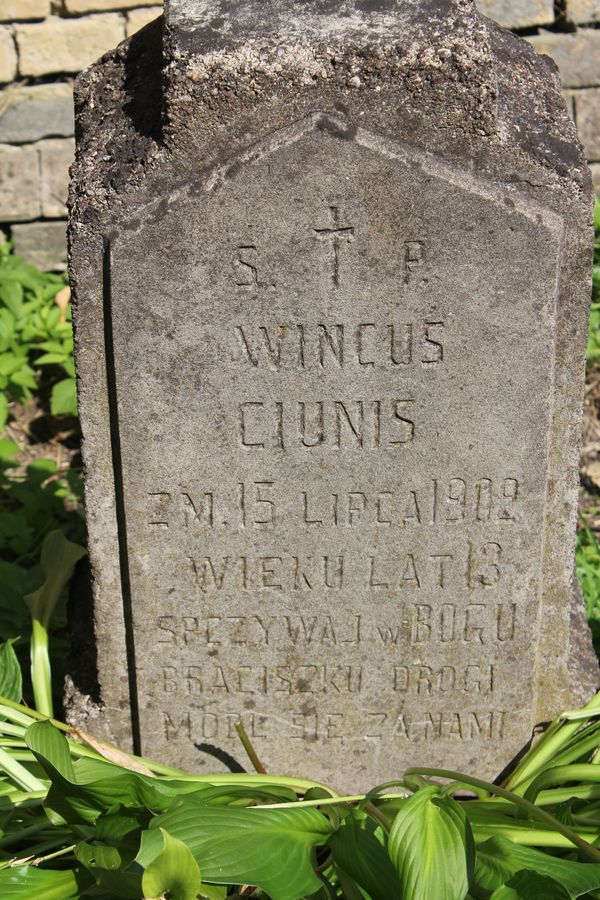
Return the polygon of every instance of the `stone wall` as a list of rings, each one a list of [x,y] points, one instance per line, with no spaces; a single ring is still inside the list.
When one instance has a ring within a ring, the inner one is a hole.
[[[60,269],[65,263],[65,202],[69,166],[73,151],[72,78],[76,73],[162,12],[154,0],[0,0],[0,203],[0,226],[12,240],[16,251],[44,269]],[[600,187],[600,0],[477,0],[482,12],[522,34],[540,51],[553,56],[559,66],[570,108],[576,119],[596,183]]]

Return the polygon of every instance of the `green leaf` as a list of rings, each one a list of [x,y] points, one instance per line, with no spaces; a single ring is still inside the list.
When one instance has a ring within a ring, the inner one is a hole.
[[[9,461],[18,453],[20,448],[15,442],[4,439],[0,439],[0,461]]]
[[[21,701],[22,695],[22,678],[21,669],[13,647],[15,640],[14,638],[0,644],[0,696],[7,698],[17,703]]]
[[[77,410],[76,383],[74,378],[69,377],[56,383],[52,389],[51,396],[51,411],[52,415],[67,414],[77,416]]]
[[[205,900],[225,900],[227,893],[227,889],[225,886],[217,885],[202,884],[201,887],[199,896]]]
[[[91,870],[97,868],[111,870],[115,871],[119,869],[122,863],[121,854],[117,848],[98,841],[91,842],[80,842],[75,848],[75,855],[78,861]]]
[[[419,790],[403,804],[394,821],[389,838],[389,855],[394,864],[402,885],[402,896],[415,900],[463,900],[468,892],[474,860],[474,845],[472,833],[464,811],[458,803],[449,797],[439,795],[439,788],[431,786]]]
[[[25,734],[25,742],[32,751],[51,777],[56,777],[57,774],[68,781],[75,781],[75,776],[68,741],[59,729],[54,726],[49,720],[42,720],[30,725]]]
[[[144,897],[151,898],[157,898],[166,894],[173,900],[196,900],[200,892],[201,880],[201,874],[200,869],[189,848],[180,840],[174,837],[161,828],[159,832],[162,837],[162,849],[146,867],[142,879],[142,885]]]
[[[4,393],[0,393],[0,432],[2,432],[8,420],[9,413],[9,409],[8,400]]]
[[[62,733],[47,720],[30,726],[25,735],[26,742],[51,780],[51,786],[44,804],[48,813],[70,823],[98,823],[98,833],[107,843],[111,843],[108,833],[103,830],[112,828],[107,819],[99,818],[104,813],[123,807],[127,808],[129,815],[136,810],[150,811],[156,813],[164,812],[170,807],[174,799],[188,792],[198,794],[206,789],[204,785],[177,779],[158,779],[133,772],[103,760],[82,758],[73,765],[68,748],[68,744]]]
[[[200,867],[205,881],[229,884],[250,884],[259,886],[274,900],[295,900],[318,891],[323,884],[314,871],[313,854],[315,848],[326,843],[333,830],[328,819],[314,808],[268,809],[258,807],[243,809],[205,807],[198,799],[189,797],[175,802],[167,812],[152,821],[151,828],[160,827],[181,840],[189,847]]]
[[[0,286],[0,300],[11,312],[17,318],[20,316],[23,305],[23,288],[21,284],[17,282],[11,282],[5,281]]]
[[[4,900],[60,900],[71,900],[80,895],[80,886],[81,880],[73,870],[46,870],[31,866],[24,866],[16,868],[0,869],[0,897]]]
[[[571,896],[568,890],[555,880],[549,877],[527,870],[521,870],[504,885],[495,890],[489,900],[571,900]]]
[[[334,862],[366,891],[373,900],[388,900],[392,897],[400,897],[402,889],[395,870],[391,862],[386,849],[375,835],[376,827],[372,819],[359,815],[354,810],[333,834],[328,842],[332,852]]]
[[[58,353],[47,353],[35,359],[35,365],[43,365],[58,364],[62,365],[68,357],[63,351]]]
[[[41,559],[41,567],[45,580],[42,586],[36,591],[26,595],[24,599],[31,612],[32,618],[37,619],[47,628],[58,599],[71,578],[77,561],[83,557],[87,551],[82,547],[69,541],[60,530],[54,530],[47,535],[42,546]]]
[[[591,891],[600,888],[600,864],[592,863],[584,863],[558,858],[531,848],[515,844],[509,840],[499,837],[493,837],[481,844],[477,850],[474,881],[477,886],[485,890],[492,891],[504,884],[521,869],[527,869],[552,878],[565,887],[574,898]]]

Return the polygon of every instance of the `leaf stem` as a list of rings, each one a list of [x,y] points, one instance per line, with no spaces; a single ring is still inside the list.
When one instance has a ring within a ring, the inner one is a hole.
[[[52,718],[53,712],[51,668],[49,653],[48,631],[44,624],[37,618],[33,617],[30,649],[31,667],[31,675],[36,709],[43,715]]]
[[[260,759],[247,733],[242,721],[238,720],[234,724],[235,729],[242,744],[256,772],[263,775],[267,774],[267,771]]]

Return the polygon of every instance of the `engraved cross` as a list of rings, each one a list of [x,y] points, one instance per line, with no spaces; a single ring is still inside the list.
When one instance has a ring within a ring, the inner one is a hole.
[[[313,228],[320,239],[331,240],[332,258],[332,269],[331,278],[334,286],[338,287],[340,282],[340,250],[342,239],[351,244],[354,237],[354,227],[340,226],[339,208],[336,206],[329,206],[332,222],[332,226],[327,228]]]

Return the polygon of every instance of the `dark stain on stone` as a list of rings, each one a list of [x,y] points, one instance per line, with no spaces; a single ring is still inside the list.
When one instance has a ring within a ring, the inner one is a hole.
[[[235,161],[226,169],[224,174],[226,178],[232,178],[240,172],[242,165],[240,161]]]
[[[348,122],[346,127],[342,127],[326,115],[322,115],[317,122],[317,126],[318,130],[325,131],[343,140],[350,140],[354,139],[357,133],[357,126],[352,123]]]

